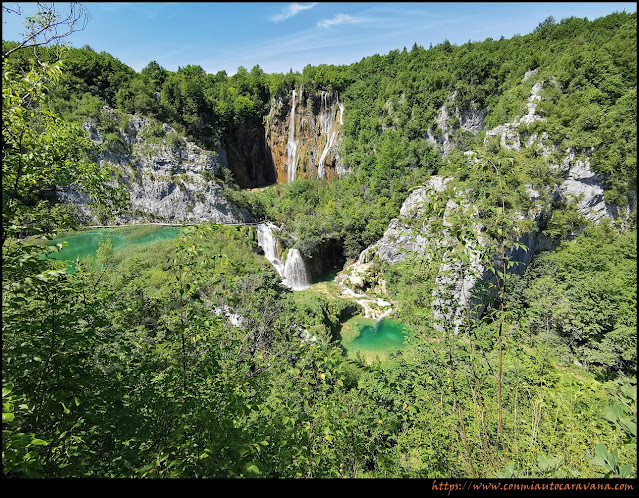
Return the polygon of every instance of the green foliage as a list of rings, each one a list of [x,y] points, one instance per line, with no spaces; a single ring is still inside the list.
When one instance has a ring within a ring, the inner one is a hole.
[[[519,255],[527,250],[517,240],[532,227],[520,214],[551,206],[551,192],[561,177],[548,166],[554,159],[533,150],[507,151],[463,130],[456,115],[448,125],[459,149],[442,158],[425,137],[441,137],[435,118],[442,104],[465,111],[486,109],[485,126],[496,126],[522,113],[533,83],[544,82],[538,109],[545,119],[519,128],[523,139],[546,133],[562,154],[568,147],[591,158],[592,167],[606,179],[606,200],[622,203],[636,186],[636,15],[616,14],[595,21],[546,19],[531,35],[454,46],[447,41],[428,50],[418,47],[369,57],[349,66],[307,66],[302,73],[266,75],[259,67],[241,68],[231,77],[190,65],[171,72],[152,62],[138,74],[107,54],[84,48],[61,52],[40,48],[39,61],[63,58],[64,73],[54,65],[32,70],[23,51],[14,52],[3,67],[3,474],[12,477],[302,478],[636,477],[636,231],[599,223],[552,251],[537,255],[523,277],[512,274]],[[95,197],[108,213],[115,205],[106,186],[111,176],[89,159],[92,147],[76,122],[93,121],[111,149],[121,147],[127,112],[155,118],[144,139],[179,147],[186,137],[214,150],[237,124],[261,124],[273,97],[302,84],[309,91],[339,91],[347,109],[341,155],[352,174],[331,181],[303,180],[254,192],[226,189],[227,198],[285,227],[285,245],[309,252],[320,244],[333,244],[341,250],[340,261],[355,259],[362,249],[379,239],[411,190],[437,172],[455,177],[448,190],[423,207],[430,232],[426,257],[381,267],[401,319],[415,330],[405,348],[378,364],[346,359],[337,341],[341,323],[357,309],[349,302],[312,291],[290,292],[258,251],[254,229],[203,224],[185,228],[177,240],[115,251],[109,239],[102,242],[95,257],[75,262],[75,273],[48,256],[62,248],[20,238],[76,226],[77,214],[47,196],[49,190],[72,184]],[[475,260],[485,268],[485,307],[452,299],[456,275],[476,276]],[[557,239],[583,228],[583,220],[571,206],[556,206],[545,233]],[[459,150],[471,148],[479,152],[468,160]],[[162,121],[179,130],[165,135]],[[532,202],[529,189],[539,191],[538,204]],[[524,82],[523,75],[532,68],[539,71]]]
[[[45,66],[28,72],[23,78],[8,70],[3,70],[3,217],[2,237],[3,245],[8,235],[20,230],[35,230],[27,226],[19,228],[26,220],[21,219],[24,213],[33,213],[31,206],[46,198],[55,199],[56,190],[73,187],[91,196],[97,206],[106,205],[113,211],[121,207],[123,192],[108,186],[110,175],[108,170],[97,165],[90,156],[91,146],[86,133],[78,126],[63,121],[46,107],[46,87],[60,75],[60,69],[56,66]]]
[[[573,241],[564,243],[558,251],[542,255],[533,262],[526,272],[526,279],[530,288],[524,294],[529,313],[534,317],[543,317],[544,329],[558,335],[583,363],[600,370],[602,374],[620,371],[630,374],[636,374],[636,231],[620,233],[610,226],[602,223],[597,226],[589,227]]]

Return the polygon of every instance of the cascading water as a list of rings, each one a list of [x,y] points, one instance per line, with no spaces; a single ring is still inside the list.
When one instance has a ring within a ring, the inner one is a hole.
[[[284,268],[284,279],[283,283],[294,290],[302,290],[308,288],[312,283],[311,275],[306,266],[299,250],[294,248],[288,250],[288,254]]]
[[[278,252],[277,241],[273,234],[273,230],[279,230],[276,226],[269,223],[257,225],[257,231],[258,245],[264,250],[264,254],[266,258],[273,266],[279,275],[284,279],[283,284],[294,290],[302,290],[308,288],[312,283],[312,278],[298,249],[293,248],[288,251],[288,256],[284,264],[278,257]]]
[[[296,172],[296,160],[297,144],[295,140],[295,108],[296,90],[293,88],[292,95],[292,101],[289,128],[288,140],[286,150],[286,163],[288,178],[288,182],[291,182],[295,180]]]
[[[334,122],[334,117],[333,106],[329,100],[329,94],[323,91],[321,94],[321,101],[319,121],[320,121],[320,133],[325,137],[325,144],[318,163],[318,177],[324,178],[326,174],[325,165],[325,160],[327,155],[334,143],[337,134],[336,130],[332,130]],[[342,124],[343,105],[342,105],[337,98],[337,104],[340,109],[340,124]]]
[[[336,135],[336,131],[332,131],[329,136],[324,148],[320,157],[318,168],[318,178],[324,178],[326,174],[325,167],[325,158],[333,144]]]
[[[277,242],[272,233],[273,229],[277,229],[273,224],[259,224],[257,227],[257,232],[258,244],[264,251],[265,257],[273,266],[280,276],[284,277],[284,265],[278,257],[278,253]]]

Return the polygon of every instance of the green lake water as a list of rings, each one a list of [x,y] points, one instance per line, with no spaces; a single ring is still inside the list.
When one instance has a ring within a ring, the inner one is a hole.
[[[49,245],[67,242],[60,252],[52,253],[51,258],[64,261],[74,261],[78,258],[95,257],[100,242],[105,242],[110,236],[114,251],[131,245],[144,244],[159,241],[170,240],[176,237],[182,228],[178,226],[146,226],[136,226],[116,228],[107,228],[93,229],[67,236],[60,237],[51,241]]]
[[[343,324],[341,333],[342,339],[342,345],[348,356],[354,356],[358,353],[367,360],[371,360],[378,357],[382,360],[392,351],[403,347],[405,337],[408,333],[403,324],[394,320],[387,318],[378,321],[360,317],[353,317]]]

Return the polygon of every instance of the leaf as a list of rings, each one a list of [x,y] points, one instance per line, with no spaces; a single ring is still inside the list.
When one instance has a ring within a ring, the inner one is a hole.
[[[619,419],[619,423],[626,432],[636,437],[637,433],[637,426],[636,422],[631,419],[627,417],[625,418],[621,418]]]
[[[619,467],[619,476],[622,478],[629,478],[633,476],[633,468],[632,464],[626,464]]]
[[[261,473],[259,469],[255,464],[252,464],[247,466],[247,469],[250,473],[259,474]]]
[[[37,446],[45,446],[49,443],[41,439],[33,439],[30,444],[30,445]]]
[[[2,417],[2,422],[4,423],[13,421],[15,417],[13,413],[7,413],[3,412]]]
[[[604,417],[614,423],[617,419],[623,417],[623,408],[620,404],[616,404],[611,407],[606,407],[604,411]]]

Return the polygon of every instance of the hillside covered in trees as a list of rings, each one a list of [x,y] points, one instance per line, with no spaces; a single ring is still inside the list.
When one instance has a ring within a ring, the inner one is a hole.
[[[636,14],[617,13],[598,19],[545,19],[533,33],[460,45],[413,46],[344,66],[307,65],[301,73],[266,74],[258,66],[213,74],[189,64],[172,73],[153,61],[138,73],[106,52],[57,46],[21,47],[19,41],[3,40],[3,474],[10,477],[521,478],[636,478],[636,33]],[[131,224],[129,238],[144,237],[151,222],[186,223],[176,239],[115,250],[111,238],[103,239],[95,255],[70,266],[56,237],[84,231],[89,225]],[[377,358],[349,354],[343,343],[350,318],[391,314],[406,330],[403,346]],[[304,263],[309,283],[293,291],[280,269],[295,256]],[[371,311],[352,297],[364,294],[382,305]],[[267,234],[276,252],[271,258],[264,244]]]

